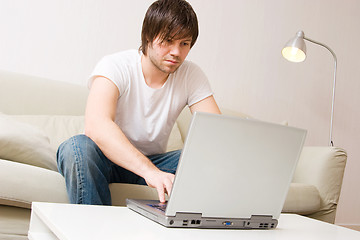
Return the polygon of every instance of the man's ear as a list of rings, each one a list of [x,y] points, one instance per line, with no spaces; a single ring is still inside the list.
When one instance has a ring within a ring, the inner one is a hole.
[[[153,45],[153,41],[150,41],[148,38],[147,40],[147,45],[146,43],[147,48],[150,47],[154,46]]]
[[[144,53],[145,57],[147,54],[147,50],[148,52],[149,47],[152,47],[152,43],[151,40],[150,42],[148,38],[146,41],[145,48],[147,48],[143,50],[145,50]]]

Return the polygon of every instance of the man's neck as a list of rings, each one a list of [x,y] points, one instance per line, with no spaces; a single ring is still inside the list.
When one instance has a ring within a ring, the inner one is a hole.
[[[152,88],[158,89],[162,87],[164,85],[168,78],[169,74],[163,72],[153,65],[151,61],[147,56],[143,55],[141,57],[141,65],[144,78],[147,85]]]

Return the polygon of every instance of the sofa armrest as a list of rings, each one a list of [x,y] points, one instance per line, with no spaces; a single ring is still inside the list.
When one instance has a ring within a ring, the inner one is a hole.
[[[42,168],[20,163],[0,159],[0,204],[3,205],[15,206],[25,208],[30,208],[33,201],[47,202],[68,203],[68,201],[64,179],[60,173]]]
[[[335,147],[304,147],[297,167],[294,175],[293,182],[298,183],[304,183],[314,185],[319,191],[321,200],[320,205],[320,214],[326,214],[335,211],[340,195],[341,188],[347,156],[345,150]]]

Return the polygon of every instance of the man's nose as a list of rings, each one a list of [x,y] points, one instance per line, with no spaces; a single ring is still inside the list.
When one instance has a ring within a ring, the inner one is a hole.
[[[180,45],[179,44],[175,44],[171,46],[170,54],[174,56],[179,56],[181,51]]]

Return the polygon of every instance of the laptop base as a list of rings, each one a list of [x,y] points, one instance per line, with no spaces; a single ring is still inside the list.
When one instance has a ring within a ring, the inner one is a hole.
[[[139,200],[127,199],[127,207],[132,210],[166,227],[173,228],[202,228],[225,229],[273,229],[277,227],[278,221],[270,216],[264,216],[254,215],[249,218],[218,218],[202,217],[202,214],[198,213],[177,213],[176,216],[166,216],[164,212],[156,208],[150,206],[151,204],[156,202],[159,203],[158,201],[151,201],[152,203],[141,206],[136,202],[141,202],[144,200]]]

